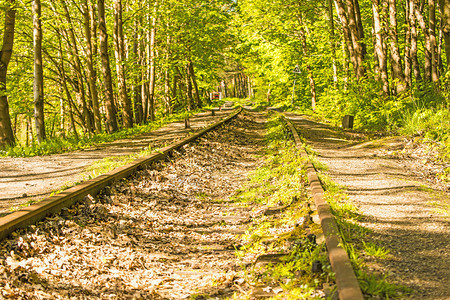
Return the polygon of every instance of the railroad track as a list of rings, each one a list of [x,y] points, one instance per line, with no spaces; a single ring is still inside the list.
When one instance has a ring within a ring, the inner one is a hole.
[[[8,276],[16,278],[18,289],[8,285],[7,296],[33,296],[44,299],[49,296],[69,297],[76,296],[99,298],[105,296],[120,298],[178,299],[194,294],[188,287],[183,288],[183,280],[188,279],[201,290],[217,297],[229,296],[240,287],[236,283],[237,266],[233,263],[236,246],[236,235],[244,233],[248,223],[254,216],[252,210],[258,206],[237,206],[222,200],[218,202],[203,200],[214,194],[214,200],[220,198],[220,190],[234,191],[244,184],[246,175],[238,171],[246,168],[254,148],[264,149],[261,140],[247,138],[245,129],[232,133],[233,137],[220,143],[213,139],[207,140],[205,144],[197,145],[194,141],[209,132],[212,136],[217,137],[213,130],[236,117],[240,109],[224,120],[180,142],[162,149],[157,153],[77,186],[44,201],[0,219],[0,238],[4,239],[12,233],[12,241],[5,244],[12,251],[8,257],[3,257],[3,264],[8,266]],[[340,299],[359,299],[360,290],[349,277],[348,265],[338,247],[338,239],[332,223],[328,223],[333,217],[323,215],[324,206],[316,200],[325,232],[329,254],[337,280]],[[50,252],[54,261],[34,259],[34,254]],[[96,277],[103,287],[81,280],[88,277]],[[314,199],[318,191],[317,180],[310,177]],[[212,282],[220,282],[220,289],[206,289]],[[207,178],[202,178],[198,173],[207,170]],[[299,141],[294,128],[290,125],[299,146]],[[51,214],[45,222],[33,225]],[[43,237],[38,230],[48,231]],[[152,269],[158,270],[159,274],[152,274]],[[262,124],[251,123],[256,128]],[[158,293],[152,293],[158,285]],[[83,266],[82,271],[74,266]],[[20,232],[15,230],[28,227]],[[314,172],[309,165],[309,173]],[[280,211],[272,210],[276,215]]]
[[[94,196],[107,186],[113,182],[129,176],[139,169],[165,158],[169,154],[180,147],[193,141],[199,137],[225,123],[235,117],[242,110],[238,110],[223,120],[204,129],[199,132],[188,137],[176,143],[161,149],[158,152],[146,157],[137,160],[130,164],[107,173],[90,180],[86,181],[81,184],[66,190],[58,194],[4,217],[0,218],[0,240],[5,238],[16,229],[20,229],[37,222],[49,215],[59,213],[61,209],[69,207],[78,201],[82,200],[88,194]]]

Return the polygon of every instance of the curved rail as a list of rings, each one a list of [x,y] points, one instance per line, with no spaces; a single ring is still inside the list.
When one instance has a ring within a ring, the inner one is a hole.
[[[332,268],[335,273],[337,287],[340,300],[363,300],[364,298],[359,284],[346,251],[340,246],[342,242],[337,225],[332,214],[330,206],[323,197],[324,191],[318,177],[315,169],[310,160],[308,158],[307,163],[307,174],[313,199],[314,199],[320,220],[323,232],[324,232],[326,245],[329,258]],[[296,129],[287,117],[283,115],[293,135],[296,146],[302,151],[302,155],[307,157],[307,153],[302,146],[302,142]]]
[[[151,163],[156,162],[166,157],[172,151],[180,147],[193,141],[208,132],[227,122],[238,115],[243,110],[241,108],[224,119],[178,142],[163,148],[147,157],[141,158],[125,166],[121,167],[75,186],[53,196],[8,215],[0,218],[0,240],[4,239],[11,233],[16,230],[38,222],[51,214],[58,213],[62,208],[71,206],[78,201],[82,200],[85,196],[89,194],[93,196],[97,195],[102,189],[116,181],[129,176],[138,170]]]

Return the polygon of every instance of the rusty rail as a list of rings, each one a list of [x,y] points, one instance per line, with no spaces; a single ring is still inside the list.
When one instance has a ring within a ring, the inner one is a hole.
[[[315,168],[309,159],[307,161],[307,174],[310,185],[311,192],[319,215],[321,224],[325,237],[325,241],[329,258],[332,268],[335,273],[337,287],[340,300],[363,300],[364,298],[359,284],[348,256],[347,252],[341,247],[342,241],[339,232],[338,227],[332,214],[330,206],[324,198],[324,191],[317,175]],[[308,156],[302,145],[301,139],[295,127],[288,118],[284,116],[290,129],[293,134],[295,143],[298,148],[302,150],[302,155]]]
[[[0,240],[4,239],[15,230],[31,225],[43,219],[51,214],[58,213],[62,208],[71,206],[82,199],[89,194],[93,196],[97,195],[102,189],[116,181],[129,176],[138,170],[149,164],[164,159],[172,151],[180,147],[193,141],[208,132],[227,122],[237,116],[243,110],[241,108],[224,119],[176,143],[161,149],[157,152],[143,158],[138,159],[128,165],[121,167],[75,186],[53,196],[8,215],[0,218]]]

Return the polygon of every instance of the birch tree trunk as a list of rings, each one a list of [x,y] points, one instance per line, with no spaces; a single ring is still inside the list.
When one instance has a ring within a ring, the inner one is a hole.
[[[16,11],[14,7],[15,3],[15,0],[10,0],[6,2],[7,9],[5,13],[5,18],[2,47],[0,51],[0,148],[4,148],[6,146],[14,146],[15,141],[10,119],[8,99],[6,94],[7,72],[9,62],[12,55],[14,40],[15,23]]]
[[[104,100],[106,116],[106,128],[108,133],[112,133],[118,130],[114,100],[112,84],[111,72],[108,51],[108,38],[106,26],[105,15],[105,11],[104,0],[97,0],[98,14],[99,39],[100,43],[100,51],[102,70],[104,85],[105,100]]]
[[[46,138],[45,126],[44,117],[44,94],[43,71],[42,48],[42,35],[41,12],[41,5],[40,0],[33,0],[32,6],[33,22],[33,33],[34,67],[33,93],[34,97],[34,110],[35,130],[37,138],[38,143],[42,143]]]

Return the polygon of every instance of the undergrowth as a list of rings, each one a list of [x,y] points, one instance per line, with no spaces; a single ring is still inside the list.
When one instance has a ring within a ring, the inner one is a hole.
[[[272,117],[267,124],[265,163],[250,176],[248,184],[240,190],[234,198],[234,202],[257,203],[276,209],[282,208],[278,214],[260,214],[253,222],[246,234],[241,237],[243,245],[235,254],[241,259],[246,282],[249,286],[262,285],[274,294],[272,299],[319,299],[325,295],[323,291],[328,285],[333,286],[334,279],[323,243],[317,244],[315,237],[321,235],[320,226],[311,222],[309,217],[311,212],[306,194],[305,158],[301,156],[294,144],[289,130],[281,117]],[[259,256],[281,254],[279,260],[272,263],[258,264],[248,268],[244,266],[248,260],[253,261]],[[252,295],[235,293],[231,299],[250,299]],[[322,265],[317,271],[312,269],[313,263]]]
[[[57,137],[44,141],[41,144],[35,143],[30,146],[18,144],[13,147],[8,147],[4,149],[0,149],[0,157],[4,157],[8,156],[13,157],[27,157],[54,154],[84,149],[94,146],[110,142],[143,134],[157,129],[167,124],[193,115],[199,112],[199,110],[188,112],[183,112],[160,118],[156,121],[141,125],[137,125],[132,128],[127,129],[123,129],[117,132],[111,134],[104,132],[99,134],[78,136]]]

